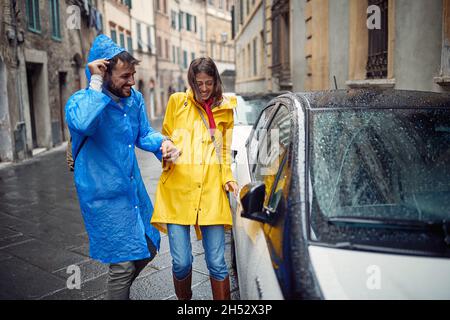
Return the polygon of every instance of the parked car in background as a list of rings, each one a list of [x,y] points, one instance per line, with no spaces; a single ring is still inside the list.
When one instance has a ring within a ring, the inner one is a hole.
[[[325,92],[286,94],[272,100],[261,113],[248,139],[246,168],[249,178],[240,175],[240,202],[234,215],[233,235],[241,299],[450,299],[450,95],[423,92],[384,90],[344,90]]]

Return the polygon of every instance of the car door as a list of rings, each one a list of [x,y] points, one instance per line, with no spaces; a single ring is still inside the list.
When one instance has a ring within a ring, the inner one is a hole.
[[[249,182],[264,182],[266,189],[265,207],[273,207],[275,216],[286,180],[287,154],[290,138],[290,117],[288,108],[282,104],[278,103],[266,109],[266,114],[263,113],[254,131],[250,137],[248,146]],[[238,276],[241,289],[241,297],[251,299],[282,299],[283,297],[271,257],[276,256],[270,252],[279,248],[273,245],[278,243],[279,235],[275,232],[280,229],[270,225],[240,217],[241,209],[237,216],[241,239],[237,240],[236,249],[245,248],[237,254]],[[277,256],[282,257],[282,253]],[[247,269],[241,271],[244,267]]]
[[[258,160],[252,169],[252,182],[263,182],[265,185],[266,195],[264,201],[264,210],[269,216],[270,222],[262,224],[262,228],[267,248],[266,253],[270,256],[264,260],[270,260],[270,264],[276,275],[279,286],[285,297],[290,290],[290,281],[289,277],[290,271],[288,240],[286,230],[287,226],[286,211],[290,177],[292,177],[291,172],[292,164],[289,160],[289,153],[292,136],[292,115],[286,105],[280,104],[275,115],[268,125],[266,133],[258,148]],[[262,269],[257,272],[262,273]],[[263,274],[259,277],[264,278]]]
[[[261,256],[260,252],[268,249],[266,248],[262,224],[252,220],[241,218],[242,208],[239,200],[233,219],[233,233],[235,252],[236,266],[241,298],[244,299],[275,299],[280,296],[271,294],[265,297],[261,296],[258,289],[257,279],[255,278],[256,268],[259,263]],[[277,110],[278,105],[272,104],[263,110],[250,135],[247,144],[245,153],[238,154],[238,156],[246,155],[246,159],[240,159],[241,163],[245,163],[245,170],[241,170],[242,174],[239,175],[238,183],[240,187],[244,186],[251,181],[251,176],[250,171],[257,159],[251,161],[249,154],[256,154],[258,147],[265,134],[267,126]],[[270,259],[262,265],[270,264]],[[262,256],[268,257],[267,253]],[[276,279],[273,273],[272,278]],[[270,267],[269,271],[273,269]]]

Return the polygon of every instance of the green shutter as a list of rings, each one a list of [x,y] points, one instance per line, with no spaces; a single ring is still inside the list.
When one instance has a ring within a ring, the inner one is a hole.
[[[39,33],[41,32],[40,16],[39,7],[39,0],[28,0],[26,1],[26,5],[28,24],[28,29],[31,31]]]
[[[60,16],[59,0],[49,0],[50,4],[51,13],[52,29],[52,38],[56,40],[61,40]]]
[[[112,28],[111,33],[111,38],[117,45],[117,34],[116,30],[113,30]]]
[[[33,0],[27,0],[26,3],[26,8],[28,24],[28,28],[31,29],[33,28],[34,24],[33,6]]]
[[[132,39],[131,37],[127,37],[127,41],[128,51],[131,55],[133,52],[133,44]]]
[[[36,29],[37,31],[41,31],[40,15],[39,0],[34,0],[34,7],[35,19],[36,25],[35,23]]]

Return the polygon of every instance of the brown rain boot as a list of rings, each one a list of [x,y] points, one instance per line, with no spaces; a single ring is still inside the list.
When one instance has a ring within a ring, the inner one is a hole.
[[[211,284],[213,297],[214,300],[231,300],[230,295],[230,283],[229,276],[227,276],[224,280],[220,281],[215,279],[212,277],[210,277]]]
[[[192,270],[184,279],[180,280],[178,280],[173,274],[173,279],[175,290],[176,295],[179,301],[180,300],[191,300],[192,296],[191,284],[192,282]]]

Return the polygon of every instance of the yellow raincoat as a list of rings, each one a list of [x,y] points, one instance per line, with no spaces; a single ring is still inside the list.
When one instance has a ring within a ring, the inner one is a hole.
[[[234,181],[230,166],[231,156],[232,129],[234,125],[233,110],[237,104],[236,97],[225,97],[220,105],[213,107],[212,111],[216,125],[215,136],[215,147],[209,132],[200,115],[200,111],[208,124],[206,111],[194,100],[192,89],[185,92],[176,93],[171,96],[168,103],[163,125],[162,134],[171,138],[176,147],[183,152],[174,166],[162,173],[157,188],[154,212],[151,223],[161,231],[167,233],[167,224],[192,225],[196,226],[197,238],[201,238],[199,226],[210,225],[225,225],[225,229],[231,229],[232,219],[228,198],[224,187],[227,182]]]

